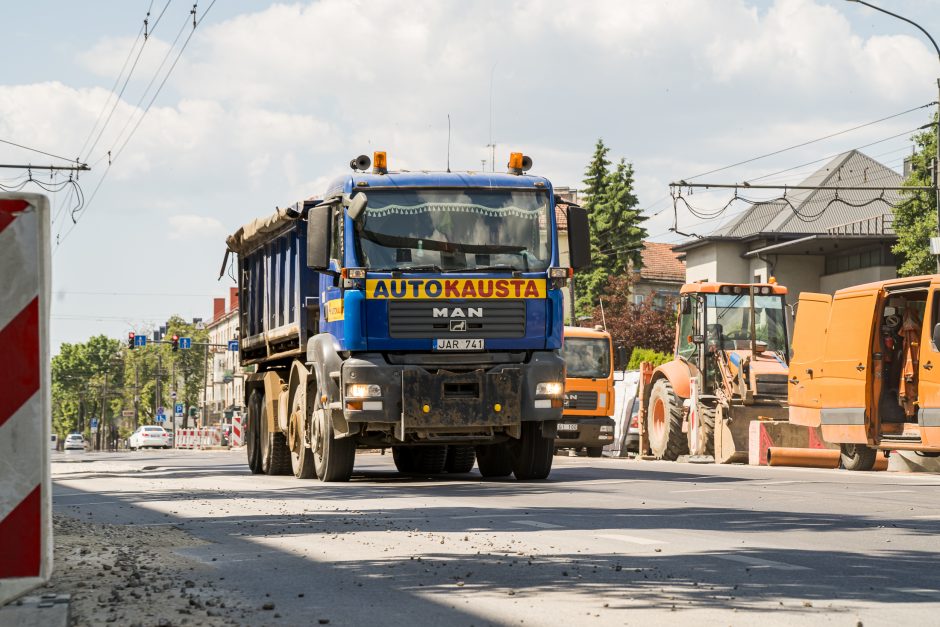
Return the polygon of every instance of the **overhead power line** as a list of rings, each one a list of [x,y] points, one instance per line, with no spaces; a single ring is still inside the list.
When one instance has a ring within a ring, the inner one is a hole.
[[[0,139],[0,143],[6,144],[50,157],[68,162],[76,163],[77,166],[84,166],[87,170],[87,164],[81,163],[77,160],[64,157],[58,155],[34,148],[17,143],[8,140]],[[15,166],[5,166],[8,167],[17,167]],[[41,169],[47,169],[46,167]]]

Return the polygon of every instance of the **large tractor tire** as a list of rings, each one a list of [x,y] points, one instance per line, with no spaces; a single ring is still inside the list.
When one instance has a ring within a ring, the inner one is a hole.
[[[262,472],[261,465],[260,424],[260,419],[261,407],[263,404],[263,396],[256,390],[251,393],[248,403],[248,418],[245,431],[246,450],[247,454],[249,468],[252,474],[258,474]]]
[[[452,445],[447,447],[446,461],[443,469],[448,473],[461,474],[472,472],[476,459],[475,450],[473,446],[463,445]]]
[[[290,424],[291,467],[295,477],[299,479],[311,479],[316,477],[316,473],[312,450],[306,445],[309,441],[308,422],[306,412],[306,393],[302,390],[298,390],[295,394],[291,413]]]
[[[313,420],[314,432],[311,437],[316,476],[323,482],[347,482],[351,477],[355,461],[356,445],[355,439],[351,437],[341,438],[336,438],[332,423],[324,409],[316,412]]]
[[[482,477],[487,478],[502,478],[507,477],[512,474],[513,470],[509,448],[506,443],[496,443],[498,444],[480,445],[475,447],[477,466]]]
[[[268,426],[267,403],[261,402],[260,427],[259,433],[261,446],[261,471],[268,475],[284,475],[291,473],[290,452],[286,438],[282,433],[270,431]]]
[[[517,480],[539,480],[546,479],[550,473],[553,461],[554,443],[554,438],[547,438],[542,436],[542,423],[534,421],[522,422],[520,440],[511,442],[509,446],[512,470]]]
[[[427,446],[402,446],[393,448],[393,457],[400,472],[421,475],[433,475],[443,473],[447,456],[447,445],[429,445]]]
[[[872,470],[876,461],[877,454],[877,450],[861,444],[840,444],[842,466],[847,470],[854,471],[868,471]]]
[[[656,381],[650,395],[647,416],[647,431],[652,453],[655,458],[671,461],[675,461],[681,455],[688,453],[688,442],[686,436],[682,431],[682,407],[681,402],[674,392],[673,387],[667,379],[661,378]]]
[[[716,420],[716,407],[699,402],[697,410],[698,425],[691,424],[687,434],[688,446],[688,450],[691,455],[714,456],[715,451],[714,446],[715,441],[714,437]]]

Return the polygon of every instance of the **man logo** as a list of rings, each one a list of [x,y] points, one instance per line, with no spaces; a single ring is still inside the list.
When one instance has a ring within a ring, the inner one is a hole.
[[[467,332],[467,321],[462,319],[459,320],[450,320],[449,322],[450,332]]]
[[[468,307],[465,312],[463,308],[456,307],[452,309],[445,308],[432,307],[432,317],[437,318],[483,318],[483,307]]]

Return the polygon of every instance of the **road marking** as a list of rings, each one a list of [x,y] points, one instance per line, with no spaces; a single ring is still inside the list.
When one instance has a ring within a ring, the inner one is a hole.
[[[932,514],[928,515],[920,515],[912,516],[911,518],[915,519],[936,520],[940,520],[940,514]]]
[[[812,570],[807,567],[769,560],[754,557],[739,555],[711,555],[714,557],[725,560],[739,562],[753,567],[795,571],[800,570]]]
[[[512,520],[511,522],[517,524],[526,525],[539,528],[550,529],[557,529],[564,528],[563,526],[554,524],[537,521],[519,520]]]
[[[927,589],[907,588],[886,588],[891,591],[915,595],[940,600],[940,591]]]
[[[732,488],[697,488],[699,489],[677,490],[670,491],[670,493],[675,494],[690,493],[703,492],[726,491],[730,491]]]
[[[668,544],[668,542],[623,534],[601,534],[596,537],[601,538],[618,540],[635,544],[644,545],[657,545]]]

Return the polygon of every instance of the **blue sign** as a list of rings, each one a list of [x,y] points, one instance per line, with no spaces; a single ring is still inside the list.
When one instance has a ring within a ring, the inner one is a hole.
[[[183,403],[176,403],[174,408],[174,412],[176,417],[182,417],[183,415],[184,410]]]
[[[90,426],[92,430],[93,430],[97,429],[98,425],[98,419],[96,418],[92,418],[90,422]]]
[[[192,337],[180,337],[178,341],[179,347],[181,349],[191,349],[192,345]]]
[[[158,414],[155,419],[155,422],[161,423],[166,421],[166,416],[162,414]]]
[[[134,336],[134,347],[145,347],[147,343],[147,339],[146,335],[138,335],[140,334]]]
[[[228,350],[234,352],[238,352],[239,349],[239,345],[238,340],[229,340],[228,345]]]

